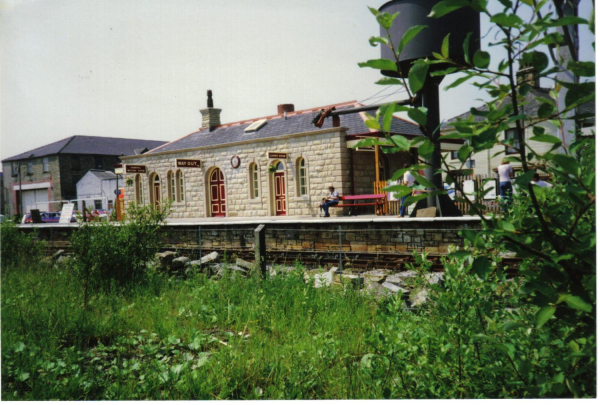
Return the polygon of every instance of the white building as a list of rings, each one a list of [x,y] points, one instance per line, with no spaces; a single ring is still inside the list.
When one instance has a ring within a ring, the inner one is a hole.
[[[107,210],[112,208],[116,197],[115,192],[117,188],[117,177],[115,173],[103,170],[91,169],[76,183],[77,195],[77,205],[81,210],[81,202],[84,201],[86,206],[91,209],[100,209]]]

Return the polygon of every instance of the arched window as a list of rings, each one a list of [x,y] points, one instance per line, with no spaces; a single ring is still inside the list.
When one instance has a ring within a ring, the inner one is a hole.
[[[168,198],[172,201],[176,201],[176,185],[175,178],[172,171],[169,171],[167,175],[168,196]]]
[[[306,166],[306,162],[304,158],[299,158],[297,161],[297,177],[296,175],[297,183],[297,190],[298,196],[303,196],[307,195],[307,185]]]
[[[160,178],[158,174],[157,173],[153,173],[150,177],[151,181],[150,185],[151,187],[150,194],[151,202],[153,203],[154,207],[158,209],[160,205],[161,199],[161,187]]]
[[[138,205],[142,204],[143,203],[142,198],[142,182],[140,174],[135,175],[135,200]]]
[[[181,170],[178,170],[176,174],[177,192],[177,201],[179,202],[183,202],[185,194],[184,189],[184,179],[183,174]]]
[[[249,168],[250,180],[250,197],[251,199],[255,199],[259,197],[259,176],[258,165],[254,162],[252,163],[251,163]]]

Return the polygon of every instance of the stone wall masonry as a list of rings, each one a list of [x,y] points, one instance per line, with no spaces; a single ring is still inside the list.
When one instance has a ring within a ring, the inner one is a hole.
[[[340,225],[342,238],[341,249],[343,253],[387,253],[410,254],[415,251],[438,255],[446,255],[450,245],[463,246],[464,242],[458,233],[462,229],[480,229],[480,222],[472,219],[428,219],[377,222],[369,221],[335,222],[316,221],[310,222],[266,223],[266,243],[268,251],[302,252],[306,254],[317,253],[336,253],[340,251]],[[164,242],[166,250],[178,250],[193,259],[198,257],[200,239],[203,255],[215,250],[231,253],[254,251],[254,231],[261,221],[251,223],[222,223],[195,225],[168,225],[164,227]],[[47,241],[49,248],[70,250],[70,234],[77,231],[78,225],[42,225],[36,227],[38,236]],[[34,228],[30,225],[20,225],[23,232],[31,232]]]
[[[317,131],[313,134],[309,134],[240,145],[235,145],[136,157],[123,160],[123,164],[146,165],[147,173],[141,174],[143,203],[150,204],[150,181],[152,173],[157,173],[161,180],[161,199],[167,198],[167,175],[169,170],[176,171],[176,159],[201,159],[202,168],[182,168],[185,181],[185,202],[173,202],[171,218],[200,218],[210,216],[208,200],[208,179],[212,169],[219,168],[223,173],[225,178],[227,217],[263,217],[275,215],[274,205],[271,197],[274,193],[273,175],[268,172],[268,167],[281,160],[284,165],[287,196],[287,216],[319,216],[318,206],[322,198],[328,194],[327,187],[333,185],[342,194],[350,192],[350,172],[349,153],[345,140],[345,130],[338,128],[327,131]],[[307,195],[299,197],[297,182],[297,162],[300,157],[305,159],[307,171]],[[250,198],[250,163],[257,163],[259,170],[259,197],[255,199]],[[126,186],[125,195],[126,206],[135,201],[135,186]],[[268,159],[268,152],[287,153],[287,159]],[[230,163],[232,156],[240,156],[241,163],[238,168],[233,168]],[[134,174],[125,174],[125,181],[136,178]],[[332,210],[332,215],[343,215],[343,210]]]

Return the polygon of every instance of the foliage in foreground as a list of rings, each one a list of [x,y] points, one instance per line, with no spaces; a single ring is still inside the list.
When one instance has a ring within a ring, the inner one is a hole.
[[[11,221],[0,222],[0,247],[1,249],[0,260],[2,271],[6,271],[11,268],[18,266],[22,267],[37,263],[41,259],[44,254],[44,250],[46,246],[44,242],[37,239],[35,232],[27,234],[19,230],[17,225]]]

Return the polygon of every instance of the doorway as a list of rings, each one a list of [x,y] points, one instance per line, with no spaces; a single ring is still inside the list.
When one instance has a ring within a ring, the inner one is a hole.
[[[285,172],[283,164],[280,162],[278,162],[274,174],[274,189],[275,193],[274,197],[275,203],[275,215],[277,216],[286,215],[287,213],[286,190],[285,177]]]
[[[160,179],[158,174],[154,174],[152,178],[152,197],[155,209],[158,209],[160,204],[161,199],[160,198]]]
[[[211,213],[211,217],[226,217],[226,203],[225,184],[223,172],[219,168],[215,168],[209,175],[209,190]]]

